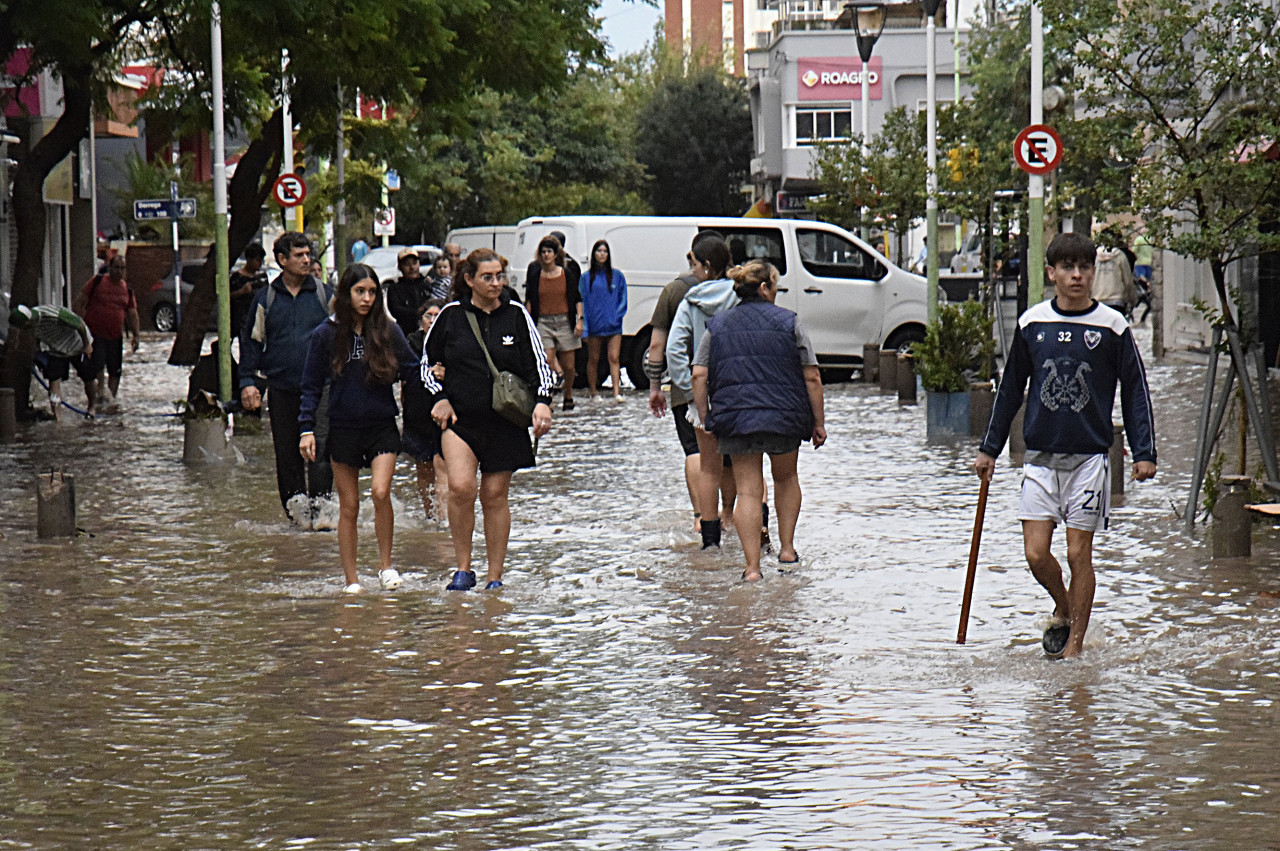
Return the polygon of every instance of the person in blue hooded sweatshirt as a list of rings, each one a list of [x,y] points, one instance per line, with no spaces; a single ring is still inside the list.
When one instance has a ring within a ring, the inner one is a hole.
[[[740,303],[708,321],[693,361],[693,399],[701,419],[717,441],[717,453],[729,454],[738,494],[733,518],[739,531],[762,525],[761,506],[764,498],[763,455],[769,453],[780,539],[779,565],[793,565],[800,562],[793,542],[802,499],[797,473],[798,450],[802,441],[811,441],[816,450],[826,441],[823,391],[815,350],[796,313],[774,305],[778,290],[778,271],[768,261],[754,260],[728,271]],[[751,583],[760,579],[761,542],[755,535],[739,535],[747,564],[742,578]]]
[[[709,318],[733,307],[739,300],[732,280],[725,276],[732,259],[729,248],[723,239],[709,238],[695,243],[692,250],[694,274],[702,281],[689,289],[676,312],[667,342],[666,353],[668,372],[673,388],[678,387],[687,397],[692,395],[692,364],[696,344],[701,338]],[[696,487],[698,504],[701,515],[702,548],[720,547],[722,522],[719,515],[721,480],[724,469],[723,458],[718,449],[715,437],[706,431],[694,405],[690,405],[688,416],[694,426],[699,448],[699,473]],[[727,493],[725,500],[726,509],[733,501]]]
[[[606,240],[600,238],[593,246],[589,271],[580,279],[579,286],[584,308],[584,329],[588,350],[587,374],[589,399],[594,400],[597,394],[599,365],[602,347],[606,350],[614,401],[620,403],[624,401],[621,391],[620,371],[621,338],[624,317],[627,311],[627,284],[623,273],[613,267],[611,248]]]

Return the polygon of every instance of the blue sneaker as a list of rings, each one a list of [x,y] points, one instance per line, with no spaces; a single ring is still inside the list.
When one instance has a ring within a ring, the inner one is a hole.
[[[462,571],[460,570],[455,572],[451,580],[446,587],[446,590],[455,591],[467,591],[474,587],[476,583],[475,573],[472,571]]]
[[[494,580],[489,582],[486,586],[485,590],[493,590],[498,589],[503,587],[503,584],[501,580]]]

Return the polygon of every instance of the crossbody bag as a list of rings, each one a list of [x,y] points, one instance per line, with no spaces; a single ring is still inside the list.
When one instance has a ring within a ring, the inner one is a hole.
[[[536,402],[536,397],[529,385],[523,378],[510,372],[497,370],[481,335],[476,316],[468,311],[466,315],[472,330],[484,354],[493,378],[493,386],[491,406],[494,411],[505,419],[520,427],[529,427],[532,422],[532,415]]]

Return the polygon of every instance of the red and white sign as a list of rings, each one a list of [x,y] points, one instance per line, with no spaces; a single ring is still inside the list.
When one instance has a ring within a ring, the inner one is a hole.
[[[861,84],[862,64],[858,57],[825,57],[821,58],[801,58],[797,60],[797,99],[801,101],[844,101],[861,100],[862,82]],[[882,59],[874,55],[868,63],[868,90],[869,100],[879,100],[883,97],[881,77]]]
[[[296,207],[304,202],[307,192],[307,185],[300,175],[293,174],[283,174],[273,184],[273,198],[283,207]]]
[[[1014,157],[1017,164],[1023,171],[1033,175],[1044,175],[1056,169],[1062,161],[1064,148],[1061,138],[1055,130],[1047,125],[1038,124],[1026,127],[1015,138],[1013,149]]]
[[[391,207],[375,209],[373,231],[375,236],[394,236],[396,232],[395,215],[395,209]]]

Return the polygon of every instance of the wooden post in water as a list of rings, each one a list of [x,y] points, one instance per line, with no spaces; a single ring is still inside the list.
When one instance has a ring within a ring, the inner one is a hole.
[[[863,347],[863,360],[862,383],[876,383],[879,379],[879,345],[875,343],[865,343]]]
[[[887,350],[881,349],[879,353],[879,377],[881,395],[896,394],[897,390],[896,370],[897,366],[897,350]]]
[[[1251,553],[1251,520],[1245,507],[1251,480],[1248,476],[1222,476],[1219,483],[1219,495],[1213,507],[1212,538],[1212,558],[1250,557]]]
[[[913,356],[909,353],[903,353],[898,355],[896,367],[896,378],[898,401],[898,405],[917,405],[917,397],[916,376],[914,372]]]
[[[64,537],[74,537],[76,533],[76,515],[74,477],[61,472],[51,471],[47,474],[38,474],[36,478],[37,488],[37,537],[42,539]]]
[[[16,418],[15,395],[13,388],[0,388],[0,444],[14,443],[16,437]]]

